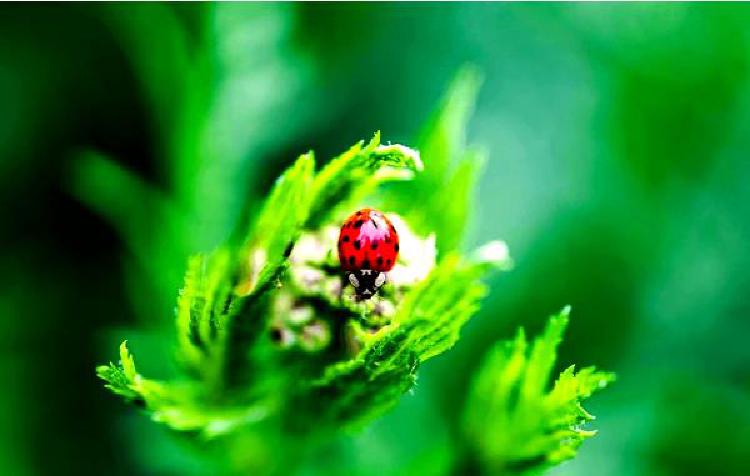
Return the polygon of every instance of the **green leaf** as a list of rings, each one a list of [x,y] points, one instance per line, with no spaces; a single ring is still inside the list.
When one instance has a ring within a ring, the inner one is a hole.
[[[174,308],[174,294],[181,282],[181,268],[190,251],[187,236],[188,218],[170,197],[109,157],[94,151],[86,150],[77,154],[67,178],[67,185],[71,193],[97,213],[117,231],[124,244],[128,290],[140,317],[146,326],[171,326],[171,313]]]
[[[138,377],[135,367],[134,361],[127,348],[126,341],[123,341],[120,346],[120,361],[119,365],[113,364],[98,366],[96,370],[98,376],[106,382],[105,386],[115,393],[124,397],[129,400],[142,399],[142,395],[137,388],[136,381]]]
[[[452,163],[464,153],[467,124],[473,112],[480,85],[482,81],[480,73],[475,67],[466,66],[457,74],[444,97],[441,104],[427,123],[418,142],[419,149],[427,161],[428,171],[420,180],[424,182],[431,182],[438,185],[449,174]]]
[[[211,437],[225,433],[239,426],[254,423],[265,417],[269,408],[263,401],[253,405],[232,405],[216,406],[208,404],[200,396],[201,389],[193,383],[176,381],[168,383],[147,379],[138,373],[132,356],[124,341],[120,347],[120,363],[98,366],[97,375],[104,380],[107,388],[129,400],[141,403],[150,413],[152,420],[163,423],[175,430],[184,431],[200,431],[204,436]]]
[[[425,127],[418,142],[418,148],[425,164],[425,171],[409,183],[394,186],[393,208],[403,212],[416,231],[424,235],[434,231],[437,236],[437,248],[440,256],[446,255],[459,247],[467,223],[476,182],[484,162],[484,153],[476,150],[466,150],[465,137],[468,121],[472,113],[481,81],[480,75],[475,68],[465,67],[456,76],[442,102]]]
[[[406,296],[391,324],[372,334],[362,331],[360,336],[366,344],[355,358],[328,366],[319,380],[315,381],[309,392],[300,396],[300,408],[305,404],[318,422],[323,421],[333,425],[358,426],[380,415],[395,405],[406,391],[415,384],[418,365],[444,352],[454,345],[464,324],[478,309],[479,302],[486,293],[486,286],[479,280],[488,270],[485,262],[464,262],[457,254],[448,257],[423,281]]]
[[[211,249],[232,230],[250,194],[259,192],[255,178],[262,167],[262,161],[253,158],[265,157],[290,146],[302,127],[320,119],[315,109],[320,100],[315,86],[311,59],[297,44],[294,27],[296,19],[295,6],[290,4],[217,3],[203,4],[204,13],[196,22],[187,24],[187,37],[195,43],[190,45],[193,60],[183,72],[184,95],[177,104],[181,106],[179,121],[174,131],[170,170],[178,196],[190,205],[201,227],[199,249]],[[273,118],[284,118],[282,128]],[[180,9],[180,17],[187,13]],[[196,34],[190,31],[198,26]]]
[[[248,362],[247,350],[263,329],[266,317],[258,304],[264,302],[261,298],[273,287],[286,266],[288,254],[299,234],[308,213],[310,201],[306,194],[313,179],[314,161],[312,154],[304,154],[277,181],[251,227],[246,244],[236,254],[227,248],[221,248],[207,256],[199,255],[190,258],[183,288],[178,299],[177,322],[180,356],[191,372],[203,378],[211,392],[220,393],[242,373]]]
[[[312,202],[309,192],[312,186],[315,163],[312,152],[300,157],[277,181],[247,235],[248,240],[240,257],[243,267],[243,281],[238,284],[237,293],[242,296],[248,295],[265,280],[277,273],[278,267],[284,263],[308,216]]]
[[[125,244],[141,266],[146,270],[151,281],[163,295],[171,295],[179,282],[179,274],[170,271],[175,260],[181,259],[187,251],[181,232],[186,225],[185,216],[168,197],[133,173],[102,154],[91,151],[83,151],[79,156],[70,174],[69,186],[73,194],[110,222],[119,233]],[[158,228],[159,234],[153,233]]]
[[[464,428],[467,438],[481,465],[488,473],[517,474],[536,474],[549,467],[574,457],[581,443],[596,433],[580,428],[584,423],[593,419],[581,406],[582,401],[614,380],[614,374],[598,371],[592,366],[576,372],[573,365],[561,373],[552,388],[548,390],[551,371],[555,363],[558,347],[569,320],[569,307],[551,317],[543,333],[533,341],[530,350],[523,329],[519,329],[515,339],[497,344],[489,353],[473,382],[464,417]]]
[[[475,196],[476,182],[484,167],[486,156],[484,152],[471,150],[463,153],[463,160],[459,161],[451,175],[447,177],[443,186],[445,192],[434,198],[435,208],[441,212],[432,216],[439,216],[439,220],[435,225],[438,231],[437,246],[438,251],[444,254],[459,248],[467,226],[469,222],[470,214]]]
[[[381,145],[379,131],[366,146],[362,140],[326,165],[316,176],[310,194],[313,198],[314,204],[307,224],[308,228],[316,228],[334,217],[350,210],[353,205],[372,193],[376,186],[385,181],[411,179],[423,168],[419,153],[412,149],[401,145]]]
[[[485,296],[487,289],[480,279],[488,270],[484,263],[464,263],[456,253],[445,258],[432,272],[429,277],[408,294],[400,307],[394,321],[410,330],[405,340],[404,347],[413,350],[421,361],[425,361],[451,348],[458,339],[460,330],[468,319],[478,310],[479,301]]]
[[[396,329],[387,329],[381,331],[355,358],[328,366],[322,377],[297,395],[293,402],[297,410],[294,416],[299,426],[314,423],[322,430],[333,429],[340,426],[359,427],[387,411],[394,406],[405,392],[414,385],[419,361],[416,354],[402,345],[408,331]]]
[[[215,345],[221,331],[224,327],[228,308],[232,302],[233,294],[231,263],[232,254],[226,249],[220,249],[210,255],[194,255],[189,260],[184,284],[177,299],[176,321],[179,359],[191,372],[200,373],[205,371],[204,360],[211,357],[211,346]]]
[[[120,49],[127,58],[143,92],[144,99],[151,112],[151,121],[154,131],[153,137],[157,142],[157,156],[161,158],[168,153],[169,141],[184,107],[190,103],[184,99],[191,94],[196,94],[196,89],[201,90],[200,85],[190,82],[196,73],[192,63],[190,37],[186,23],[187,18],[175,10],[171,5],[154,3],[132,6],[113,4],[98,4],[101,19],[113,36],[120,44]],[[197,19],[194,12],[188,14]],[[153,41],[157,36],[160,41]]]
[[[542,335],[535,339],[520,388],[522,399],[529,399],[538,398],[544,391],[548,383],[550,374],[555,362],[557,349],[562,340],[562,336],[569,322],[570,307],[568,306],[559,313],[550,317],[549,321]]]

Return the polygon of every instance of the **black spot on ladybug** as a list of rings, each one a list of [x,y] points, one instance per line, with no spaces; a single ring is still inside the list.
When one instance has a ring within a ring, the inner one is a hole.
[[[350,241],[350,237],[347,235],[345,235],[342,239],[343,242],[348,242]]]
[[[376,259],[378,267],[383,265],[383,260],[382,256],[378,256],[377,261]]]
[[[354,256],[350,256],[348,259],[350,265],[353,266],[355,262],[355,258]]]
[[[362,211],[360,210],[361,211],[357,211],[356,214],[358,216],[362,215]]]
[[[392,242],[391,238],[388,236],[387,236],[384,241],[389,244]]]
[[[361,246],[360,240],[355,240],[354,243],[354,247],[356,250],[360,250]]]
[[[373,242],[370,247],[372,250],[376,250],[378,247],[378,242]]]
[[[394,250],[397,252],[398,252],[400,248],[398,243],[397,242],[394,246]]]
[[[360,228],[362,226],[363,222],[363,220],[358,220],[354,223],[354,227],[356,228]]]
[[[362,269],[370,269],[370,263],[369,259],[365,259],[362,264]]]
[[[386,261],[386,265],[389,266],[391,265],[392,261],[391,259],[387,259]]]

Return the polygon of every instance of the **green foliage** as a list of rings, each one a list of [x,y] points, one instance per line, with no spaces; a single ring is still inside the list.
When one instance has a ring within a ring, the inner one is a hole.
[[[298,159],[294,165],[279,178],[263,208],[258,215],[248,235],[249,242],[248,247],[241,259],[249,260],[251,274],[239,294],[251,294],[255,288],[277,272],[279,266],[283,264],[289,249],[297,238],[314,202],[308,195],[313,182],[313,175],[315,164],[313,154],[305,154]]]
[[[126,400],[137,403],[145,408],[150,413],[153,420],[164,424],[176,430],[187,431],[201,431],[206,437],[224,433],[233,429],[238,425],[257,421],[266,415],[262,406],[234,406],[230,405],[216,406],[200,404],[196,393],[196,387],[186,382],[164,382],[147,379],[137,372],[133,358],[127,348],[125,341],[120,346],[120,363],[97,366],[97,375],[106,382],[106,387],[116,394],[123,396]]]
[[[480,300],[486,294],[486,286],[479,280],[487,271],[486,262],[465,262],[456,254],[448,257],[404,298],[392,323],[372,335],[362,332],[364,347],[354,358],[327,366],[322,378],[314,382],[312,389],[313,398],[306,394],[304,398],[317,405],[311,413],[323,421],[327,420],[336,426],[362,424],[383,413],[395,405],[403,393],[415,384],[418,365],[447,350],[454,345],[464,324],[476,311]]]
[[[106,382],[106,387],[115,393],[131,400],[141,397],[140,393],[135,386],[136,373],[134,361],[127,348],[126,342],[123,342],[120,347],[120,365],[112,364],[99,366],[96,370],[98,376]]]
[[[400,145],[381,145],[379,131],[367,145],[361,141],[332,161],[317,175],[310,191],[314,204],[308,225],[312,227],[325,223],[333,216],[349,210],[353,203],[357,203],[373,191],[377,185],[387,180],[410,179],[424,168],[419,155],[416,151]]]
[[[147,380],[136,373],[132,358],[123,344],[121,348],[121,364],[99,367],[98,373],[112,391],[129,399],[143,401],[154,418],[176,429],[200,431],[206,435],[212,435],[246,421],[248,409],[263,407],[266,413],[271,412],[280,397],[271,394],[280,387],[265,383],[278,380],[271,374],[278,370],[279,351],[268,345],[265,332],[268,326],[269,306],[277,289],[285,283],[290,253],[301,233],[319,221],[319,216],[328,217],[324,210],[333,209],[338,202],[347,202],[375,183],[404,177],[399,170],[412,174],[421,168],[418,155],[410,149],[396,145],[381,146],[378,133],[366,147],[361,142],[331,162],[315,175],[313,154],[304,154],[279,178],[265,203],[253,220],[245,242],[235,248],[230,245],[207,255],[196,255],[190,258],[183,286],[178,299],[176,317],[179,359],[184,365],[189,378],[178,385]],[[342,303],[342,310],[349,311]]]
[[[184,285],[178,297],[176,315],[177,319],[179,359],[190,371],[198,373],[205,369],[204,360],[209,357],[208,348],[218,337],[219,329],[224,327],[225,323],[220,323],[219,318],[232,295],[231,283],[228,278],[230,253],[225,250],[219,250],[210,257],[203,255],[192,256],[188,262]]]
[[[459,73],[443,99],[442,103],[427,123],[418,140],[418,149],[424,157],[428,158],[428,168],[413,181],[396,188],[398,204],[408,211],[406,215],[417,231],[424,234],[431,232],[436,232],[438,253],[446,254],[458,248],[466,227],[476,181],[485,160],[485,154],[479,150],[465,148],[467,124],[473,110],[481,81],[480,75],[474,67],[464,67]]]
[[[548,385],[560,342],[569,320],[569,307],[551,317],[543,333],[529,346],[523,329],[519,329],[515,339],[497,344],[489,353],[473,384],[465,413],[464,426],[469,441],[481,465],[491,474],[536,474],[549,467],[574,457],[582,442],[597,432],[582,429],[582,424],[594,419],[581,405],[582,401],[614,380],[614,374],[587,367],[576,372],[572,365],[563,371],[548,391]]]
[[[137,311],[146,326],[170,325],[168,318],[187,258],[197,251],[209,251],[225,241],[232,232],[253,189],[254,167],[261,163],[246,159],[267,153],[270,147],[282,147],[300,126],[316,117],[309,111],[316,103],[313,93],[304,90],[309,74],[309,60],[291,44],[292,5],[246,5],[227,3],[184,9],[158,4],[132,6],[104,5],[97,7],[98,17],[119,45],[143,91],[144,105],[150,114],[150,140],[154,140],[153,159],[158,185],[116,164],[118,159],[100,151],[83,151],[69,178],[75,195],[110,222],[119,232],[135,263],[126,269]],[[283,129],[267,119],[293,107],[295,114],[286,114]],[[248,56],[247,51],[261,51],[268,54]],[[149,272],[144,280],[142,268]]]
[[[169,264],[182,259],[189,246],[189,238],[184,231],[189,228],[187,217],[174,200],[144,180],[103,154],[96,152],[88,151],[81,153],[69,180],[71,189],[74,194],[114,225],[131,255],[135,258],[139,267],[146,271],[148,279],[155,289],[165,294],[173,294],[180,270]],[[157,237],[153,237],[153,230],[158,227],[159,233]]]
[[[476,313],[488,287],[482,280],[492,269],[507,269],[511,263],[504,242],[491,242],[465,257],[457,251],[466,225],[474,183],[482,161],[481,154],[463,149],[464,130],[478,84],[478,74],[468,69],[461,73],[421,139],[429,157],[424,168],[419,152],[401,145],[381,144],[379,132],[367,143],[359,142],[316,172],[314,153],[304,154],[279,177],[266,199],[253,209],[248,227],[213,252],[190,256],[176,311],[177,357],[185,373],[175,378],[154,381],[139,374],[124,342],[120,349],[120,363],[97,367],[97,374],[115,394],[142,405],[154,421],[207,438],[222,436],[230,449],[246,439],[284,438],[289,451],[345,428],[359,428],[391,409],[416,383],[419,365],[450,349],[458,340],[462,327]],[[482,461],[492,466],[543,455],[551,463],[567,458],[587,433],[571,427],[589,416],[572,408],[606,376],[588,369],[563,373],[553,391],[544,396],[544,389],[568,315],[556,316],[544,337],[537,340],[527,360],[522,333],[508,352],[513,356],[512,379],[507,381],[504,400],[483,400],[500,363],[497,356],[480,375],[470,412],[493,411],[497,419],[488,430],[469,412],[468,431],[480,449]],[[351,300],[351,289],[342,288],[341,274],[335,262],[335,236],[342,218],[358,207],[371,204],[373,199],[382,204],[398,225],[403,249],[389,282],[375,301],[359,302]],[[79,187],[83,195],[96,186],[97,169],[119,178],[122,184],[138,181],[98,158],[81,169]],[[290,469],[293,460],[251,464],[253,468]],[[518,425],[496,440],[495,423]],[[509,417],[490,405],[508,406],[509,399],[516,405]],[[142,196],[156,195],[143,186]],[[104,204],[105,213],[118,208]]]

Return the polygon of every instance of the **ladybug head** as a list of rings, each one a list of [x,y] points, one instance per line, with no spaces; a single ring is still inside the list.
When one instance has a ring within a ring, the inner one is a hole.
[[[367,300],[374,296],[378,290],[385,282],[386,278],[386,274],[377,270],[365,269],[359,270],[348,272],[348,278],[355,290],[356,295],[359,300]]]

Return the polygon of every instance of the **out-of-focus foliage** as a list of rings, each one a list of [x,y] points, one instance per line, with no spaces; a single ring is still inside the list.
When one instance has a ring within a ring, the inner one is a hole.
[[[4,474],[197,475],[212,472],[211,454],[234,454],[227,468],[271,461],[282,447],[280,434],[242,435],[236,445],[253,451],[227,451],[214,442],[196,448],[105,393],[90,364],[109,360],[126,337],[141,374],[170,381],[175,376],[173,311],[189,253],[212,251],[236,229],[244,234],[276,177],[307,149],[330,158],[377,128],[394,141],[424,148],[420,132],[456,71],[471,62],[484,78],[466,139],[487,149],[461,251],[498,236],[507,240],[517,266],[488,281],[489,295],[452,350],[421,367],[417,387],[384,416],[357,434],[346,434],[301,458],[298,475],[444,474],[455,469],[464,441],[462,418],[467,389],[483,354],[522,325],[534,334],[544,327],[543,317],[569,302],[577,312],[559,349],[560,362],[594,363],[617,372],[619,383],[587,403],[601,432],[582,447],[575,459],[548,471],[550,475],[589,475],[594,467],[598,476],[741,474],[747,471],[750,392],[748,294],[750,223],[750,86],[750,8],[741,4],[379,4],[282,4],[4,5],[0,17],[0,223],[4,245],[0,248],[0,369],[11,387],[0,395],[0,468]],[[303,324],[294,348],[308,345]],[[459,153],[447,170],[459,170]]]
[[[396,186],[397,196],[402,209],[408,210],[407,216],[419,232],[426,233],[435,232],[438,237],[438,253],[446,254],[456,249],[460,244],[468,218],[472,195],[485,155],[474,149],[467,150],[465,144],[466,128],[475,103],[480,81],[479,73],[473,67],[463,67],[446,96],[421,133],[418,149],[429,161],[430,167],[413,181]],[[435,190],[441,190],[440,196],[435,196]]]
[[[306,109],[298,105],[308,62],[303,53],[291,47],[288,43],[290,6],[275,6],[222,4],[198,6],[186,12],[188,20],[183,19],[180,12],[164,4],[155,3],[135,8],[116,6],[100,8],[100,15],[128,56],[145,92],[152,119],[152,132],[156,146],[153,153],[159,168],[159,178],[167,190],[162,192],[99,154],[88,154],[90,159],[79,162],[73,177],[73,189],[79,197],[99,211],[117,227],[124,230],[123,237],[140,265],[150,271],[150,295],[160,301],[165,314],[172,308],[171,297],[179,285],[180,274],[186,257],[196,250],[209,250],[228,237],[246,205],[255,162],[244,158],[262,154],[271,147],[283,147],[300,123],[310,119]],[[294,103],[296,113],[285,120],[283,128],[273,126],[270,117]],[[146,322],[152,321],[153,303],[142,313]],[[133,290],[137,299],[143,299],[144,289],[139,286]],[[245,53],[267,47],[269,54],[259,55]],[[124,197],[128,200],[109,200],[105,197]],[[152,228],[158,224],[161,233],[155,235]],[[187,27],[192,22],[198,31]]]
[[[519,329],[515,339],[499,343],[490,351],[473,383],[466,411],[465,426],[469,441],[486,471],[492,474],[537,474],[549,467],[574,457],[581,443],[596,432],[581,428],[586,422],[595,419],[581,405],[582,401],[615,379],[613,374],[587,367],[576,372],[572,364],[560,374],[551,389],[548,388],[551,373],[557,357],[557,351],[569,318],[569,308],[551,317],[543,333],[529,346],[523,329]]]

